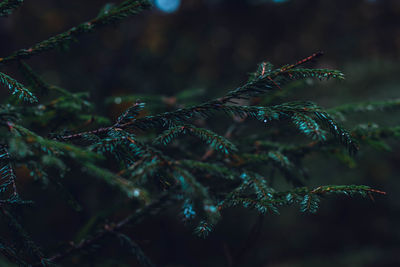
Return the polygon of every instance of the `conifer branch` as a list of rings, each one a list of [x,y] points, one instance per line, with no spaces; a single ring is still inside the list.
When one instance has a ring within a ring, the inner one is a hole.
[[[144,189],[137,186],[129,180],[125,179],[120,176],[109,171],[107,169],[101,168],[91,163],[83,163],[82,165],[86,167],[88,174],[89,174],[97,178],[101,178],[110,185],[118,187],[121,192],[125,193],[127,197],[132,198],[137,198],[142,200],[147,203],[148,199],[148,193]]]
[[[208,174],[208,175],[213,174],[225,179],[232,180],[236,179],[239,176],[237,172],[220,164],[208,162],[202,162],[194,160],[179,160],[175,163],[179,165],[185,166],[185,168],[192,169],[204,172]]]
[[[56,92],[62,95],[66,99],[72,99],[78,103],[84,106],[89,106],[89,103],[81,98],[82,94],[78,93],[73,93],[63,88],[49,84],[45,81],[36,73],[32,69],[25,61],[19,60],[18,63],[18,68],[20,72],[28,82],[28,86],[31,90],[39,95],[47,95],[50,91]],[[46,108],[51,106],[55,106],[57,103],[63,100],[59,98],[54,100],[49,104],[43,106]]]
[[[219,211],[225,207],[241,205],[247,208],[255,208],[262,214],[279,214],[279,206],[298,204],[302,212],[317,212],[321,195],[334,194],[341,194],[369,196],[373,193],[385,194],[384,192],[363,186],[323,186],[312,189],[305,187],[296,187],[302,184],[299,175],[304,175],[304,170],[295,157],[301,157],[314,150],[321,150],[334,144],[327,136],[326,132],[321,126],[327,127],[332,134],[353,153],[358,149],[352,135],[338,125],[328,113],[312,102],[290,102],[266,107],[238,105],[234,100],[250,98],[281,87],[292,79],[315,77],[321,79],[335,78],[342,79],[343,75],[337,71],[317,69],[302,69],[296,68],[320,55],[316,54],[294,64],[273,70],[272,64],[262,63],[246,84],[219,98],[186,108],[143,117],[139,116],[144,107],[144,103],[137,102],[120,115],[113,125],[69,135],[60,135],[51,140],[43,137],[9,120],[6,125],[17,140],[28,145],[37,155],[44,152],[48,154],[42,161],[50,165],[58,165],[60,169],[65,168],[59,162],[59,157],[67,157],[73,159],[83,167],[82,171],[102,179],[109,184],[118,188],[130,198],[138,198],[148,204],[152,199],[145,186],[150,183],[152,177],[157,177],[159,183],[165,182],[172,186],[183,202],[182,213],[184,220],[198,220],[198,225],[194,231],[201,236],[207,236],[221,216]],[[187,124],[195,118],[208,118],[216,112],[221,112],[242,118],[251,118],[264,122],[283,120],[291,120],[300,131],[315,140],[309,145],[286,147],[276,142],[263,142],[267,151],[258,150],[254,154],[240,153],[236,146],[226,138],[206,129]],[[224,164],[203,161],[174,159],[163,152],[137,139],[134,133],[137,129],[146,130],[168,128],[154,139],[153,144],[168,144],[179,135],[194,135],[225,154],[231,154]],[[292,191],[276,192],[267,181],[264,176],[252,170],[255,164],[268,161],[296,186]],[[41,260],[50,263],[89,246],[110,234],[126,237],[119,231],[125,223],[114,225],[106,225],[105,230],[50,258]],[[21,70],[36,91],[45,93],[55,88],[48,85],[24,63],[20,62]],[[198,173],[225,179],[226,183],[216,195],[210,195],[208,181],[198,180]],[[108,158],[112,154],[119,162],[124,163],[124,168],[116,174],[107,169],[98,166],[96,161]],[[128,243],[139,258],[150,264],[136,244],[132,241]],[[75,95],[60,90],[68,101],[74,101]],[[79,146],[66,143],[65,141],[78,141]],[[215,205],[215,198],[221,202]]]
[[[10,185],[12,188],[12,192],[11,196],[6,199],[1,199],[0,202],[1,204],[6,203],[18,203],[19,197],[17,190],[16,181],[16,176],[13,168],[11,164],[10,154],[9,153],[5,145],[0,145],[0,183],[1,181],[0,188],[0,193],[5,193]]]
[[[83,170],[87,170],[91,175],[102,179],[111,185],[116,186],[130,198],[139,197],[146,201],[147,199],[147,195],[146,191],[135,186],[129,181],[117,175],[112,173],[105,169],[99,167],[92,163],[96,160],[103,159],[102,155],[86,150],[82,149],[73,145],[46,139],[38,135],[19,125],[12,124],[12,127],[24,138],[27,143],[39,144],[42,151],[59,156],[67,155],[85,167]]]
[[[165,145],[171,142],[173,138],[174,138],[179,134],[190,134],[198,137],[215,149],[225,154],[229,154],[233,151],[236,151],[237,149],[234,144],[233,144],[228,140],[226,138],[206,129],[194,127],[195,126],[184,124],[186,125],[172,127],[163,133],[154,140],[154,144],[163,144]]]
[[[120,129],[131,128],[146,129],[158,127],[170,127],[176,124],[183,124],[196,117],[208,118],[214,111],[221,111],[235,113],[240,115],[249,114],[252,116],[260,118],[260,115],[264,115],[266,112],[264,108],[256,107],[250,107],[231,105],[234,99],[238,99],[252,97],[277,88],[275,79],[287,77],[289,71],[294,71],[296,66],[303,64],[321,55],[317,53],[312,56],[298,62],[298,63],[277,69],[273,71],[269,69],[262,68],[244,85],[234,90],[229,92],[223,97],[211,100],[201,104],[186,108],[182,108],[177,110],[135,119],[118,125]],[[87,132],[63,136],[61,138],[65,140],[82,138],[86,134],[101,134],[110,130],[115,126],[111,126]],[[301,109],[304,111],[311,111],[306,107],[302,106]],[[279,113],[275,112],[272,117],[279,117]],[[336,73],[335,71],[325,70],[330,73]],[[321,72],[321,70],[317,70],[317,74]],[[310,74],[314,70],[309,70]],[[342,76],[337,74],[337,78]],[[282,85],[285,80],[282,80]]]
[[[281,151],[273,150],[271,150],[267,152],[269,153],[245,153],[241,154],[239,160],[238,164],[244,164],[250,162],[255,163],[259,163],[272,162],[277,164],[278,166],[289,169],[294,167],[294,164],[290,161],[288,157],[284,155]]]
[[[38,135],[22,126],[17,124],[10,123],[11,131],[17,134],[23,138],[27,144],[32,144],[40,147],[41,150],[50,153],[57,155],[67,155],[71,157],[76,159],[89,161],[89,162],[101,159],[104,159],[101,155],[81,148],[73,145],[57,141],[44,138],[42,136]]]
[[[288,78],[293,79],[312,78],[316,78],[320,80],[324,79],[329,80],[330,78],[342,80],[344,79],[344,74],[339,71],[335,70],[321,69],[303,69],[297,68],[299,69],[295,69],[287,70],[286,73],[288,77]]]
[[[393,137],[394,138],[400,138],[400,126],[388,127],[379,127],[378,125],[374,124],[369,124],[365,125],[365,124],[357,127],[352,131],[352,135],[354,135],[357,139],[361,141],[370,138],[381,139],[385,139]]]
[[[0,17],[4,17],[9,15],[16,9],[23,4],[23,0],[2,0],[4,1],[0,2]]]
[[[299,113],[295,113],[292,117],[293,122],[298,128],[301,132],[315,140],[325,141],[326,139],[326,134],[324,130],[320,128],[320,127],[317,122],[310,117],[304,114]]]
[[[38,101],[36,97],[23,85],[9,76],[5,74],[0,72],[0,82],[3,86],[8,88],[12,93],[12,95],[17,95],[19,99],[33,103]]]
[[[363,112],[382,111],[386,111],[395,110],[400,108],[400,99],[388,99],[390,100],[378,101],[370,101],[366,102],[358,103],[347,104],[335,107],[327,110],[329,113],[336,116],[337,115],[343,116],[344,115],[352,114],[356,112]]]
[[[150,102],[155,98],[159,106],[155,109],[133,100],[133,96],[115,100],[115,104],[129,101],[135,103],[113,121],[98,115],[101,122],[95,122],[94,105],[88,101],[88,92],[74,93],[46,82],[23,60],[56,48],[65,47],[80,36],[139,13],[151,6],[151,0],[126,0],[118,4],[106,4],[95,18],[24,49],[20,49],[0,60],[0,65],[16,61],[27,84],[23,85],[0,71],[0,84],[10,89],[19,99],[32,103],[37,102],[36,96],[46,95],[42,105],[14,105],[5,103],[0,105],[0,210],[9,222],[11,233],[16,235],[16,246],[0,240],[0,253],[20,265],[39,266],[50,266],[73,254],[85,252],[108,237],[117,237],[143,266],[155,266],[137,243],[123,232],[127,226],[134,225],[168,207],[174,207],[184,222],[192,224],[195,233],[202,237],[208,236],[221,218],[223,209],[235,206],[256,209],[262,218],[265,214],[278,214],[282,206],[298,206],[301,212],[316,213],[324,196],[337,195],[371,197],[376,194],[385,196],[385,192],[362,185],[324,185],[316,187],[306,187],[307,170],[303,163],[305,156],[312,152],[322,152],[336,157],[350,166],[357,164],[351,156],[358,150],[358,142],[390,150],[386,139],[400,138],[400,126],[381,127],[374,123],[362,124],[349,132],[336,122],[356,112],[397,109],[400,105],[400,100],[370,102],[325,109],[312,102],[299,101],[276,104],[279,90],[287,89],[286,85],[300,79],[343,80],[345,75],[338,70],[306,68],[302,66],[321,56],[321,51],[294,63],[276,68],[270,62],[262,62],[244,83],[219,97],[200,103],[195,100],[200,90],[194,90],[169,97],[151,96],[147,98]],[[101,204],[119,201],[105,212],[119,217],[122,212],[129,214],[123,220],[105,224],[96,232],[88,234],[98,218],[107,217],[99,213],[91,215],[91,220],[78,235],[78,243],[71,242],[48,259],[30,237],[9,208],[31,202],[21,200],[17,191],[16,171],[23,171],[44,184],[52,181],[70,200],[75,191],[70,192],[61,183],[59,177],[87,174],[98,178],[109,187],[115,187],[124,194],[122,209],[120,194],[109,195]],[[233,118],[234,124],[227,125],[225,135],[218,134],[220,128],[212,131],[208,120],[221,113]],[[22,4],[23,0],[5,0],[0,3],[0,17],[8,15]],[[300,132],[313,141],[305,144],[288,144],[295,133]],[[192,135],[210,147],[206,152],[190,143],[193,138],[177,139],[182,136]],[[277,190],[274,183],[277,172],[279,178],[285,178],[289,189],[282,191]],[[272,126],[249,132],[242,122],[254,120],[254,124]],[[259,98],[270,93],[276,93],[268,99]],[[349,152],[338,148],[341,143]],[[212,151],[223,152],[212,157]],[[136,206],[126,205],[133,200]]]
[[[36,44],[27,49],[21,49],[4,58],[0,58],[0,64],[4,64],[12,61],[29,58],[40,53],[54,49],[63,45],[68,45],[73,40],[81,34],[88,33],[102,26],[110,24],[114,24],[129,16],[135,15],[151,7],[151,4],[149,0],[139,0],[135,1],[131,0],[126,0],[119,5],[107,11],[102,13],[97,17],[89,21],[72,28],[65,32],[52,37]]]
[[[283,206],[296,204],[300,205],[300,211],[305,212],[315,213],[319,207],[320,197],[324,195],[340,194],[350,196],[359,195],[363,197],[368,197],[372,198],[372,193],[384,195],[387,193],[385,192],[362,185],[327,185],[325,186],[320,186],[316,188],[299,187],[289,191],[277,192],[270,192],[268,197],[262,198],[250,196],[248,194],[241,195],[234,191],[228,195],[226,199],[218,205],[219,210],[229,207],[241,205],[247,208],[254,208],[263,214],[269,211],[273,213],[278,212],[277,208]],[[239,192],[243,190],[243,188],[239,186]]]
[[[337,123],[327,112],[324,112],[316,111],[315,114],[320,121],[326,125],[327,125],[330,131],[334,136],[338,138],[341,143],[345,145],[348,149],[350,154],[355,154],[358,150],[359,149],[358,145],[348,132],[339,125]]]
[[[245,164],[248,162],[266,162],[270,160],[269,154],[272,151],[277,151],[285,156],[283,157],[303,157],[314,152],[327,152],[332,153],[337,152],[337,148],[335,140],[329,139],[323,142],[321,141],[313,141],[305,144],[295,145],[291,145],[263,140],[251,141],[254,146],[255,154],[241,154],[240,161],[236,164]],[[356,142],[366,144],[378,149],[382,149],[390,151],[390,147],[384,141],[391,138],[400,138],[400,126],[388,127],[380,127],[375,124],[361,124],[348,133]]]

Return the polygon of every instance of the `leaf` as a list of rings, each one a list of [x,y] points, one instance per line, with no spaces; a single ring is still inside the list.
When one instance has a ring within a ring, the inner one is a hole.
[[[195,230],[195,232],[199,237],[206,238],[210,233],[213,229],[213,225],[203,220],[198,225]]]
[[[344,74],[337,70],[325,69],[310,69],[296,68],[294,69],[288,70],[284,72],[287,76],[288,78],[293,79],[315,78],[322,80],[325,79],[329,80],[330,78],[342,80],[344,79]]]
[[[5,146],[0,146],[0,193],[4,193],[8,191],[10,186],[12,186],[13,190],[12,194],[10,195],[17,195],[15,182],[16,184],[16,176],[10,161],[10,155],[7,150]]]
[[[180,126],[176,126],[172,127],[165,131],[154,140],[153,144],[162,144],[166,145],[170,143],[176,137],[181,134],[188,134],[193,135],[198,137],[205,142],[215,149],[225,154],[229,154],[237,150],[236,146],[224,137],[217,134],[209,130],[202,128],[198,128],[191,125],[184,125]]]
[[[293,122],[301,132],[315,140],[324,141],[326,140],[326,133],[318,124],[315,120],[308,116],[304,114],[296,113],[294,113],[292,117]]]
[[[33,103],[38,101],[36,97],[23,85],[9,76],[5,74],[0,72],[0,83],[2,84],[9,89],[12,93],[12,95],[17,95],[19,99],[21,99],[28,102]]]
[[[328,113],[319,111],[315,111],[315,114],[319,120],[329,127],[330,132],[344,145],[348,148],[348,150],[351,155],[356,153],[358,150],[358,146],[356,142],[345,129],[342,128]]]
[[[4,17],[10,15],[14,9],[17,9],[23,2],[23,0],[2,0],[0,4],[0,17]]]
[[[319,207],[319,204],[320,200],[316,195],[312,194],[308,194],[304,196],[302,201],[300,203],[300,210],[301,212],[305,212],[316,213]]]
[[[121,124],[126,123],[136,118],[143,109],[145,105],[146,104],[142,103],[138,102],[139,103],[136,103],[131,107],[126,110],[117,120],[117,124]]]

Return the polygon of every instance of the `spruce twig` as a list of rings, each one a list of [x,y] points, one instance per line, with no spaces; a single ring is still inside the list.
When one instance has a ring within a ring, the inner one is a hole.
[[[208,101],[201,104],[186,108],[179,109],[171,112],[167,112],[151,116],[147,116],[142,118],[138,118],[117,126],[122,129],[129,128],[135,128],[144,129],[160,125],[170,125],[172,120],[176,120],[185,122],[196,116],[208,117],[211,112],[216,111],[225,111],[234,110],[235,106],[229,105],[234,99],[246,98],[248,95],[260,94],[274,89],[275,85],[274,80],[282,75],[289,75],[288,71],[292,71],[295,67],[305,63],[321,55],[321,53],[316,53],[311,56],[297,62],[297,63],[280,68],[274,71],[267,73],[262,72],[253,79],[242,86],[232,91],[228,92],[225,96]],[[102,134],[114,128],[116,126],[110,126],[90,131],[62,136],[61,138],[65,140],[79,139],[88,134]],[[331,73],[331,71],[327,71],[327,73]]]
[[[9,56],[0,59],[0,64],[8,63],[17,60],[26,59],[39,54],[67,44],[83,33],[88,33],[102,26],[119,22],[121,20],[129,16],[138,14],[143,10],[147,9],[152,6],[149,0],[140,0],[134,1],[130,0],[126,0],[119,5],[89,21],[81,24],[66,31],[36,44],[29,48],[16,51]]]
[[[4,0],[0,2],[0,17],[4,17],[9,15],[16,9],[23,4],[23,0]]]

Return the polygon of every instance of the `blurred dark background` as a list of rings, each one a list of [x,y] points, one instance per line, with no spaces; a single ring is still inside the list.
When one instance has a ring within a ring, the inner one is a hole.
[[[27,62],[50,83],[75,91],[90,91],[92,100],[97,104],[102,115],[114,117],[124,109],[117,104],[107,105],[104,99],[125,94],[159,94],[170,97],[187,90],[201,89],[205,92],[198,101],[220,95],[244,82],[248,73],[255,70],[257,63],[267,60],[278,66],[293,62],[321,50],[326,54],[313,66],[341,69],[348,78],[343,82],[316,83],[291,93],[291,98],[312,100],[325,107],[357,101],[393,99],[400,97],[400,0],[275,1],[203,0],[159,0],[153,10],[127,20],[115,27],[110,26],[79,38],[79,43],[72,44],[68,51],[53,51],[31,58]],[[392,142],[392,152],[361,148],[356,167],[350,168],[330,157],[309,158],[306,162],[311,174],[310,185],[331,184],[366,184],[387,192],[386,197],[377,196],[374,202],[365,199],[329,198],[322,202],[320,211],[315,215],[304,215],[294,208],[283,208],[280,216],[266,216],[262,222],[262,231],[253,239],[250,231],[260,218],[255,213],[238,209],[227,210],[223,219],[208,239],[202,240],[192,234],[191,229],[174,217],[175,211],[145,221],[130,231],[133,237],[157,264],[172,266],[229,266],[232,259],[241,254],[243,266],[400,266],[400,184],[399,180],[400,143]],[[0,56],[6,56],[19,48],[25,48],[95,17],[107,0],[67,1],[36,0],[27,2],[10,17],[0,19]],[[49,201],[58,196],[44,196],[39,200],[30,192],[39,206],[31,212],[31,220],[27,227],[32,233],[33,238],[46,247],[74,239],[82,226],[86,224],[93,212],[102,208],[96,204],[96,199],[105,196],[87,191],[80,200],[85,207],[79,216],[68,208],[61,209],[54,203],[51,220],[40,216],[40,205],[50,205]],[[398,113],[383,113],[378,116],[367,113],[362,118],[364,122],[378,119],[381,124],[395,125],[400,123]],[[107,248],[108,258],[89,266],[113,266],[113,260],[121,251]],[[16,65],[1,68],[5,72],[18,79]],[[135,261],[128,257],[126,266],[135,266]],[[86,187],[92,180],[79,182]],[[65,266],[75,263],[73,258]]]

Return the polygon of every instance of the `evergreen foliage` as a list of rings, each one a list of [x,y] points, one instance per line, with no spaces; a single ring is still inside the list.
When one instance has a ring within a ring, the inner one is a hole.
[[[23,2],[23,0],[5,0],[0,3],[0,17],[4,17],[10,15],[13,11],[15,9],[19,7]]]
[[[150,7],[150,2],[127,0],[118,5],[106,5],[96,18],[25,49],[19,50],[0,60],[3,69],[11,61],[17,61],[27,87],[0,71],[0,83],[23,102],[10,98],[2,100],[0,108],[0,207],[15,237],[6,241],[0,240],[0,250],[9,260],[22,265],[45,266],[57,263],[73,253],[78,253],[110,236],[117,237],[143,266],[155,266],[137,243],[123,231],[128,224],[132,225],[166,207],[179,206],[182,220],[190,224],[196,234],[203,237],[209,235],[222,216],[225,208],[236,206],[254,209],[261,214],[278,214],[281,206],[297,206],[301,212],[316,213],[324,197],[330,195],[358,196],[373,198],[373,194],[386,193],[363,185],[324,185],[314,188],[304,186],[307,174],[302,160],[308,153],[337,153],[351,160],[359,148],[359,143],[385,147],[385,139],[400,137],[400,127],[382,128],[375,124],[361,125],[347,131],[341,124],[347,116],[359,112],[393,109],[399,107],[399,100],[394,100],[346,105],[327,110],[311,102],[300,101],[261,106],[253,104],[252,99],[273,96],[294,80],[305,79],[326,80],[330,79],[343,80],[344,76],[340,71],[327,69],[307,69],[304,65],[323,55],[319,52],[293,64],[277,67],[268,62],[263,62],[244,84],[228,92],[223,96],[173,110],[154,114],[138,97],[128,95],[125,100],[135,103],[112,122],[109,118],[93,115],[95,108],[85,93],[71,93],[67,90],[47,83],[23,60],[61,46],[68,46],[73,39],[84,33],[92,32],[102,26],[119,22]],[[105,184],[116,188],[140,207],[119,222],[107,224],[100,230],[85,236],[77,243],[73,243],[52,255],[35,243],[14,214],[17,205],[29,210],[31,201],[22,200],[18,192],[18,169],[28,170],[31,177],[46,184],[55,184],[67,194],[67,201],[73,201],[62,181],[53,176],[65,177],[71,172],[78,173],[85,180],[85,174],[98,178]],[[261,133],[241,137],[230,129],[225,135],[212,130],[205,122],[220,118],[220,114],[224,115],[224,122],[233,119],[232,124],[243,126],[246,121],[251,126],[266,129]],[[282,189],[274,187],[271,170],[276,170],[287,179],[290,188]],[[0,16],[6,16],[23,1],[3,1],[0,5]],[[90,120],[82,129],[81,124]]]

